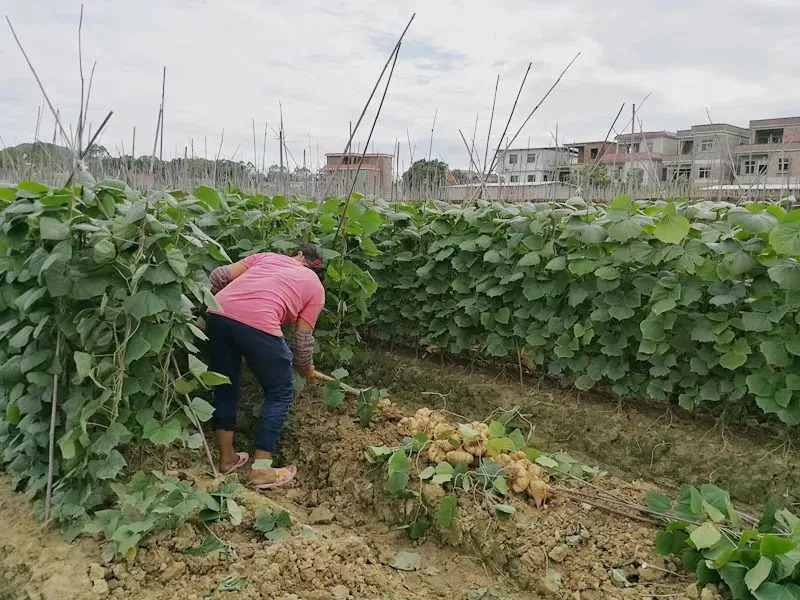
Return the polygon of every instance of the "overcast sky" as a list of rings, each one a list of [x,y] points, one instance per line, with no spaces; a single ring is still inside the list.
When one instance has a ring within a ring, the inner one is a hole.
[[[397,38],[413,11],[417,14],[403,46],[373,139],[375,151],[390,152],[399,138],[401,167],[409,166],[408,135],[415,160],[428,155],[432,122],[438,108],[431,155],[463,169],[470,163],[458,130],[470,138],[478,116],[478,145],[483,155],[496,75],[500,81],[492,143],[495,147],[528,62],[534,62],[510,130],[514,131],[577,51],[583,54],[524,129],[514,146],[552,145],[557,125],[559,142],[602,140],[622,102],[627,104],[618,128],[630,120],[630,106],[652,92],[639,114],[645,130],[673,130],[707,122],[706,108],[715,121],[747,126],[750,119],[800,115],[800,71],[798,63],[800,4],[797,0],[616,0],[608,3],[591,0],[392,1],[240,0],[86,0],[83,33],[84,66],[87,74],[97,60],[89,116],[95,128],[110,109],[115,112],[100,142],[116,155],[123,147],[128,154],[136,125],[136,155],[151,153],[160,98],[162,65],[167,67],[164,156],[182,155],[193,139],[195,154],[215,156],[224,130],[222,155],[253,161],[253,118],[260,164],[265,120],[268,124],[266,164],[277,163],[279,106],[282,101],[290,167],[305,160],[312,169],[326,152],[341,151],[347,139],[349,120],[355,120]],[[50,97],[68,123],[75,123],[79,109],[77,30],[80,2],[68,0],[1,0],[0,11],[9,15]],[[42,96],[5,23],[0,27],[0,136],[7,147],[32,140]],[[54,118],[46,111],[39,137],[52,140]],[[364,144],[374,113],[370,112],[355,141]]]

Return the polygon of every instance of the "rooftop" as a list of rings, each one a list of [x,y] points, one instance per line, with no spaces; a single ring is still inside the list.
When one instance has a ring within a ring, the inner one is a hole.
[[[665,131],[654,131],[652,132],[642,132],[634,133],[633,136],[634,140],[642,138],[657,138],[664,137],[677,138],[676,133]],[[633,134],[629,134],[619,134],[615,137],[617,141],[626,140],[631,138]]]
[[[326,153],[325,156],[328,157],[340,157],[344,156],[351,157],[360,158],[362,155],[360,152],[350,152],[346,153]],[[362,156],[366,158],[377,158],[381,157],[388,158],[392,158],[395,156],[393,154],[379,153],[367,153]]]

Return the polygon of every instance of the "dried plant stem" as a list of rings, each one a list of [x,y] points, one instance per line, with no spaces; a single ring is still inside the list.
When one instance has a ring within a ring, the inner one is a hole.
[[[51,399],[51,416],[49,434],[48,463],[47,477],[44,510],[44,519],[45,523],[49,522],[51,515],[54,464],[55,442],[55,430],[57,417],[58,403],[58,396],[59,374],[57,373],[53,375],[53,387]],[[56,342],[56,347],[54,359],[56,364],[59,362],[63,337],[61,332],[59,331]]]

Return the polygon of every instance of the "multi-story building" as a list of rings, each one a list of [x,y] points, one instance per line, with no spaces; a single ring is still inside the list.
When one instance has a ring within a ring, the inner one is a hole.
[[[570,147],[541,147],[539,148],[525,148],[501,150],[497,153],[496,170],[502,182],[510,184],[537,183],[543,182],[562,181],[568,179],[570,166],[578,163],[578,151]]]
[[[363,162],[359,168],[362,156],[360,153],[328,153],[326,157],[325,171],[329,175],[336,171],[336,179],[334,183],[348,186],[352,184],[352,175],[358,171],[358,177],[354,190],[367,195],[385,196],[391,192],[393,181],[393,154],[369,153],[364,155]]]
[[[683,182],[702,185],[725,185],[733,182],[736,172],[734,156],[734,149],[741,144],[749,142],[750,133],[748,129],[726,124],[705,124],[692,126],[690,129],[677,131],[678,147],[674,155],[664,157],[665,174],[662,180]]]
[[[665,158],[677,153],[678,143],[678,137],[675,133],[663,131],[622,134],[616,136],[614,146],[610,148],[601,156],[599,164],[603,166],[611,177],[617,180],[634,179],[643,184],[653,184],[664,180],[665,173],[664,164]]]
[[[800,184],[800,117],[793,117],[750,121],[750,134],[748,139],[733,149],[733,158],[737,172],[735,181],[738,185],[796,189]]]

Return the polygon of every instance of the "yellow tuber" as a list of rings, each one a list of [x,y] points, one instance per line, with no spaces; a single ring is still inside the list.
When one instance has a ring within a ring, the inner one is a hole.
[[[527,492],[528,494],[533,500],[537,508],[541,507],[547,498],[548,487],[545,481],[538,479],[530,482]]]
[[[446,461],[454,465],[461,463],[468,465],[473,464],[474,458],[472,454],[463,450],[452,450],[446,453]]]

